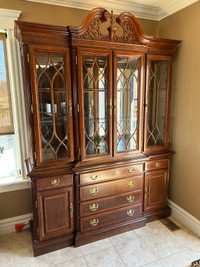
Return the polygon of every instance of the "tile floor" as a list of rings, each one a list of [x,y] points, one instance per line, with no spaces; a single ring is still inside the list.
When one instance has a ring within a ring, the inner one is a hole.
[[[182,228],[179,231],[171,232],[159,221],[155,221],[147,224],[145,227],[127,232],[116,236],[85,245],[79,248],[69,247],[34,258],[33,255],[31,240],[31,235],[29,230],[23,231],[20,233],[14,233],[0,236],[0,266],[3,267],[95,267],[137,267],[141,266],[148,267],[160,267],[164,266],[169,267],[186,267],[193,261],[200,258],[200,238],[196,236],[172,217],[170,218]]]

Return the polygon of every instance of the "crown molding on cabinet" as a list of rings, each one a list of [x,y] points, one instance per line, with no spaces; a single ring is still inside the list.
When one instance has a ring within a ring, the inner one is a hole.
[[[126,1],[114,0],[104,1],[103,6],[110,11],[112,9],[116,15],[124,11],[128,11],[136,16],[136,17],[146,19],[154,20],[158,21],[194,3],[199,0],[174,0],[164,1],[167,2],[163,5],[163,0],[158,1],[157,6],[153,6],[141,4],[136,4]],[[71,1],[65,0],[24,0],[26,1],[61,6],[86,10],[90,10],[96,7],[102,6],[102,0],[95,0],[91,1],[85,0],[80,1],[76,0]]]

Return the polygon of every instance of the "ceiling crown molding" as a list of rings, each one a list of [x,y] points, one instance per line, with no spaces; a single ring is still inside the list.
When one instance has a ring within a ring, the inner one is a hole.
[[[145,5],[141,4],[141,5],[122,0],[110,0],[104,2],[103,7],[109,10],[113,10],[115,14],[120,14],[121,12],[128,11],[136,16],[136,17],[146,19],[154,20],[158,21],[194,3],[199,0],[168,0],[164,5],[162,0],[158,1],[158,5],[156,6]],[[67,7],[81,9],[86,10],[90,10],[100,6],[102,6],[102,0],[92,0],[94,1],[82,0],[83,1],[77,0],[70,1],[68,0],[25,0],[25,1],[41,3]]]

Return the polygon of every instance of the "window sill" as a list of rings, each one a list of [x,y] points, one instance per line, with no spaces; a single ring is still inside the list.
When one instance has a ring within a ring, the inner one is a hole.
[[[7,192],[20,190],[27,189],[31,187],[31,182],[29,178],[24,179],[20,178],[12,177],[14,178],[8,178],[0,180],[0,193],[4,193]]]

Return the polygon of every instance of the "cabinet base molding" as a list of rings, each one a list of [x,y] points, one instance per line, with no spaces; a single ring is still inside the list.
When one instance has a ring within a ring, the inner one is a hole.
[[[147,223],[153,221],[166,217],[169,217],[171,212],[171,210],[168,206],[164,209],[160,210],[149,213],[144,213],[145,216],[147,220]]]
[[[33,246],[34,256],[39,256],[44,254],[47,253],[60,249],[70,246],[74,245],[74,236],[72,233],[71,235],[63,236],[62,236],[48,240],[44,241],[39,241],[33,240]]]
[[[143,216],[143,217],[138,218],[131,221],[125,222],[111,226],[107,227],[105,227],[102,229],[94,230],[89,232],[81,233],[77,233],[75,239],[75,245],[76,247],[87,244],[93,242],[98,241],[98,240],[110,237],[114,235],[120,234],[124,232],[136,229],[142,227],[146,225],[146,217]]]

